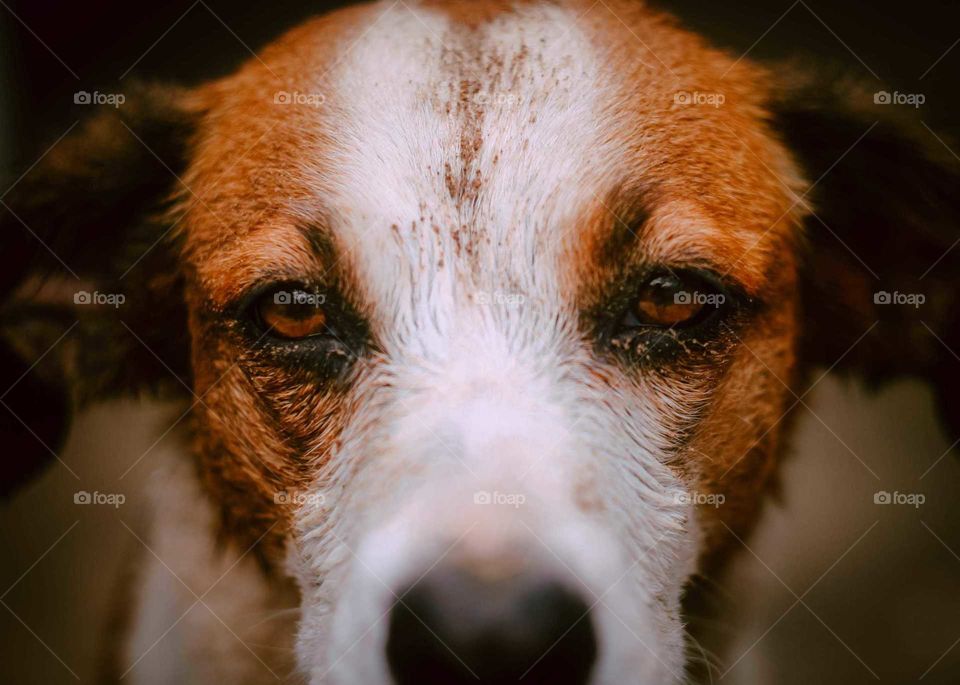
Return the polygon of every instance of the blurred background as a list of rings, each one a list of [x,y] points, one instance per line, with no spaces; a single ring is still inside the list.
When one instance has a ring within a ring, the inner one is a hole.
[[[706,621],[718,639],[703,647],[720,652],[712,680],[733,685],[960,682],[960,458],[939,425],[929,388],[906,379],[874,394],[855,383],[829,377],[818,384],[801,413],[783,473],[783,488],[727,573],[708,582],[720,610]],[[98,407],[80,416],[60,457],[90,491],[123,492],[126,502],[119,508],[74,505],[77,480],[59,463],[0,507],[0,680],[26,684],[94,681],[97,644],[105,625],[104,609],[122,559],[140,545],[132,532],[144,528],[142,504],[153,462],[164,449],[163,431],[179,416],[179,408],[123,402]],[[142,5],[116,1],[83,3],[54,0],[4,1],[0,12],[0,178],[16,178],[86,110],[73,102],[76,91],[122,92],[126,79],[199,82],[228,72],[289,26],[341,3],[202,0]],[[837,63],[865,79],[881,79],[892,90],[926,95],[922,118],[934,132],[956,135],[960,65],[960,1],[927,0],[884,6],[861,0],[747,0],[732,4],[692,0],[656,3],[733,53],[759,59],[805,55]],[[880,491],[924,496],[920,505],[874,503]]]

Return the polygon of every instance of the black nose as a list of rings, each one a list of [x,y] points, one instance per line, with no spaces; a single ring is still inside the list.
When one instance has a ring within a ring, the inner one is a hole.
[[[588,605],[578,594],[557,582],[529,573],[494,580],[486,579],[460,568],[437,568],[405,594],[391,613],[386,651],[389,665],[397,685],[446,685],[523,682],[529,685],[586,685],[597,653],[597,645]]]

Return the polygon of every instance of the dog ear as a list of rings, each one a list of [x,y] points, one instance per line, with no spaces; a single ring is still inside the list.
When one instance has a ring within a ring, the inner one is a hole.
[[[787,75],[772,107],[775,128],[793,152],[813,186],[802,201],[811,207],[807,219],[807,250],[802,282],[803,315],[801,353],[805,365],[851,370],[877,382],[905,374],[923,375],[936,386],[947,422],[960,435],[960,309],[957,286],[960,281],[960,163],[946,134],[934,131],[920,118],[923,94],[904,95],[863,86],[845,77],[817,77],[790,67],[778,72]]]
[[[122,103],[106,107],[73,128],[0,197],[0,241],[5,269],[0,272],[0,432],[5,454],[0,465],[0,492],[8,492],[56,454],[67,432],[71,406],[115,392],[177,385],[176,376],[188,383],[186,323],[175,251],[173,208],[182,186],[178,179],[187,157],[194,125],[203,110],[190,91],[143,86],[125,95]]]

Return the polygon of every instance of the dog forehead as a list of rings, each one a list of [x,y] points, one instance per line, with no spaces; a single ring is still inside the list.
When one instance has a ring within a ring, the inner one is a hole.
[[[332,162],[325,171],[330,192],[325,199],[335,218],[337,239],[369,269],[365,282],[376,276],[385,254],[414,257],[419,266],[476,265],[486,259],[498,261],[501,279],[512,263],[531,265],[532,259],[547,261],[564,243],[562,232],[603,187],[614,150],[605,147],[603,129],[612,124],[599,106],[605,84],[592,41],[581,31],[572,12],[549,4],[531,4],[518,11],[499,14],[474,27],[443,11],[426,8],[403,9],[372,24],[330,75],[331,95],[337,106],[336,136],[324,152]]]
[[[556,274],[580,259],[562,260],[559,254],[585,254],[594,237],[623,222],[637,196],[671,217],[655,223],[664,253],[698,249],[703,225],[715,224],[713,252],[759,285],[783,227],[794,218],[785,199],[796,180],[788,158],[766,131],[762,103],[765,82],[751,66],[735,62],[638,5],[611,2],[611,10],[598,11],[587,4],[539,2],[454,4],[425,3],[367,4],[305,24],[274,43],[236,75],[208,89],[213,105],[186,181],[204,201],[195,203],[188,225],[194,261],[214,285],[265,253],[291,252],[278,244],[303,238],[293,230],[267,238],[262,233],[283,225],[315,226],[331,240],[358,283],[389,290],[394,282],[444,270],[529,280],[534,272]],[[680,102],[675,94],[700,88],[727,98],[721,106]]]

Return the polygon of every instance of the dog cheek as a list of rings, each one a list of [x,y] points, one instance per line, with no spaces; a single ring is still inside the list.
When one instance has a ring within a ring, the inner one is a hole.
[[[695,507],[704,530],[704,549],[701,559],[702,566],[711,567],[722,561],[732,541],[731,530],[741,537],[747,534],[756,521],[766,494],[776,487],[777,456],[782,450],[782,437],[789,428],[799,380],[797,372],[795,310],[792,301],[788,301],[766,321],[760,321],[742,341],[729,371],[718,387],[708,411],[697,427],[681,458],[698,493],[709,499]]]

